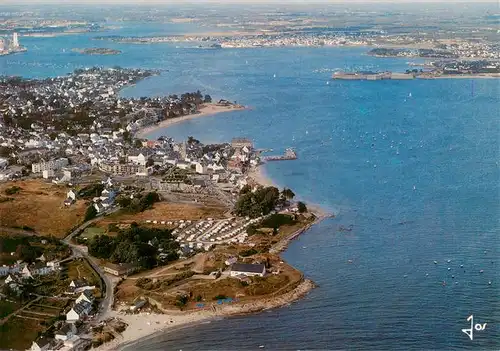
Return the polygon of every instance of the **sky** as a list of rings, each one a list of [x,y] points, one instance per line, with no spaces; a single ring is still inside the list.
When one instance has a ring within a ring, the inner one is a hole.
[[[146,5],[153,4],[157,5],[161,4],[166,5],[178,3],[183,4],[189,3],[194,4],[214,3],[223,4],[227,3],[228,4],[240,3],[249,4],[267,4],[272,3],[285,5],[286,4],[297,4],[326,3],[349,4],[354,2],[359,3],[454,3],[458,2],[465,3],[481,3],[488,2],[493,3],[499,0],[347,0],[312,0],[308,1],[300,0],[289,0],[285,1],[281,0],[171,0],[167,1],[163,0],[64,0],[63,3],[66,4],[70,3],[75,4],[125,4]],[[19,4],[42,4],[46,3],[55,4],[61,4],[61,0],[1,0],[0,3],[12,5]]]

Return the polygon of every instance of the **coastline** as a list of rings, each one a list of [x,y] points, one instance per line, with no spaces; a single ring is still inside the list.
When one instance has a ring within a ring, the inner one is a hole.
[[[282,295],[235,305],[231,305],[213,306],[213,308],[197,312],[178,312],[170,314],[157,314],[147,313],[133,314],[125,315],[114,311],[110,317],[118,318],[128,324],[127,328],[115,339],[98,347],[92,349],[102,351],[121,350],[126,347],[130,347],[141,342],[164,334],[168,332],[210,321],[222,317],[251,314],[271,309],[285,306],[300,299],[306,295],[316,287],[315,283],[308,279],[302,279],[298,285],[292,290]]]
[[[164,120],[157,124],[148,126],[140,129],[135,133],[135,137],[145,139],[147,135],[157,130],[161,129],[165,129],[173,125],[190,120],[194,119],[213,115],[221,113],[228,112],[244,110],[248,109],[248,107],[232,104],[227,106],[214,103],[206,103],[202,104],[197,113],[187,115],[168,119]]]

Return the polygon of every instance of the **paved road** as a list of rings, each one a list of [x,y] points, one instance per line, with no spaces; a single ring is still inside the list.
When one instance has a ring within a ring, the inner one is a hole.
[[[96,260],[89,256],[87,251],[80,246],[75,244],[71,241],[76,235],[80,233],[89,226],[102,218],[102,216],[98,217],[83,223],[62,240],[65,243],[70,246],[73,252],[73,256],[78,257],[83,257],[97,273],[103,281],[105,288],[105,296],[100,304],[98,313],[99,315],[98,320],[103,319],[111,308],[113,301],[113,291],[114,287],[112,282],[101,268]],[[114,208],[103,215],[110,214],[117,211],[120,208]]]

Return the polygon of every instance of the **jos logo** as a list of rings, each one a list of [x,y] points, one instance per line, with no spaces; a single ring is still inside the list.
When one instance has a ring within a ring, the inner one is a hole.
[[[478,323],[474,325],[474,320],[473,315],[470,315],[467,319],[467,321],[470,321],[470,328],[468,329],[462,329],[462,333],[463,332],[469,336],[470,340],[473,340],[473,334],[474,330],[478,331],[482,331],[486,329],[487,323],[483,323],[483,324]]]

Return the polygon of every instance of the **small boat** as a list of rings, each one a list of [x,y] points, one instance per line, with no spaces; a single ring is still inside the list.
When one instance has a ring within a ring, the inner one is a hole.
[[[435,264],[439,263],[435,260],[434,263]]]
[[[276,78],[276,74],[274,74],[273,77]]]
[[[412,97],[412,93],[410,92],[408,96],[408,97]]]
[[[260,345],[259,348],[264,348],[265,346],[264,345]]]

